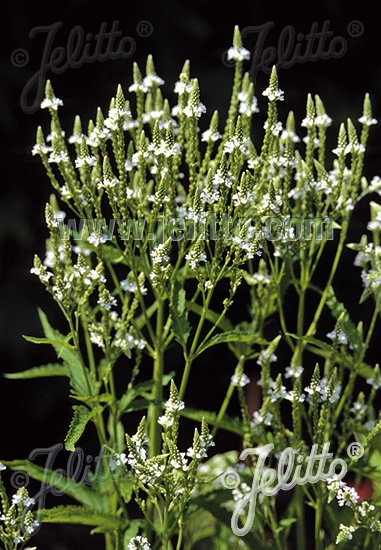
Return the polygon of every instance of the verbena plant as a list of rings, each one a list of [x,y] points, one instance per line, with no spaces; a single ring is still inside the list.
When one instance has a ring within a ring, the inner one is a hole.
[[[12,469],[26,471],[32,478],[44,479],[76,500],[78,505],[39,510],[38,522],[84,523],[105,536],[106,549],[189,548],[332,548],[337,544],[376,549],[380,541],[380,419],[376,404],[381,384],[380,367],[367,364],[367,352],[380,311],[381,263],[381,207],[372,202],[368,235],[349,247],[357,252],[354,263],[360,268],[364,291],[359,301],[373,300],[373,314],[369,325],[354,324],[335,294],[334,278],[346,246],[352,211],[360,200],[381,190],[380,178],[368,182],[362,175],[368,132],[375,122],[367,95],[358,131],[350,119],[340,126],[335,150],[327,149],[326,134],[331,121],[319,96],[308,96],[304,140],[299,139],[291,111],[284,126],[278,119],[277,103],[284,100],[274,67],[267,90],[268,110],[261,147],[255,147],[252,120],[258,108],[253,86],[242,67],[249,56],[236,27],[228,57],[235,63],[234,83],[226,122],[221,125],[217,111],[211,117],[208,129],[198,127],[206,107],[200,101],[199,85],[186,61],[174,89],[178,99],[173,108],[160,90],[162,83],[149,56],[144,77],[134,64],[131,104],[119,86],[106,117],[99,108],[86,133],[79,116],[67,141],[58,117],[59,101],[48,81],[43,105],[52,117],[49,137],[39,128],[33,153],[40,156],[55,192],[45,210],[49,234],[45,259],[35,258],[33,270],[58,306],[68,326],[64,334],[53,328],[40,310],[44,338],[26,337],[31,342],[53,345],[58,362],[8,376],[12,378],[69,377],[74,414],[64,445],[72,452],[89,424],[94,424],[102,451],[102,461],[87,487],[25,461],[3,461]],[[246,535],[238,538],[230,529],[231,512],[249,491],[256,462],[238,464],[238,449],[206,459],[218,429],[241,436],[243,448],[274,444],[273,464],[286,446],[307,457],[312,445],[330,442],[333,455],[345,460],[358,488],[365,476],[373,479],[372,500],[365,500],[345,481],[329,480],[297,487],[291,492],[258,499],[254,524]],[[192,365],[214,346],[223,346],[237,359],[235,373],[221,366],[219,375],[226,383],[226,397],[218,410],[197,411],[184,406]],[[11,506],[1,485],[3,513],[0,524],[0,539],[6,549],[23,548],[37,524],[32,523],[31,500],[15,498]],[[250,301],[242,321],[237,324],[228,317],[240,289],[245,289]],[[250,415],[246,404],[245,387],[256,375],[262,404]],[[198,423],[186,449],[178,441],[183,416]],[[242,481],[232,492],[220,481],[227,469],[239,472]],[[359,461],[348,457],[346,449],[351,440],[363,444],[366,453]],[[180,350],[175,372],[170,372],[166,360],[169,347]],[[320,334],[321,316],[326,311],[332,315],[332,333]],[[294,296],[297,312],[295,325],[285,309],[286,296]],[[241,419],[227,416],[231,400],[239,400]],[[290,359],[279,363],[275,354],[279,345],[286,348]],[[73,213],[79,225],[65,218],[61,208]],[[316,286],[316,270],[324,271],[324,279]],[[326,245],[334,235],[334,257]],[[277,324],[273,340],[267,328]],[[137,415],[142,417],[134,436]]]

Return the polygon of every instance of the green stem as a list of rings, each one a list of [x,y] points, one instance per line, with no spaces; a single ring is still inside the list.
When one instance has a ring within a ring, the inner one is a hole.
[[[357,367],[361,365],[373,334],[379,311],[377,307],[376,307],[373,314],[365,342],[359,357],[351,373],[346,387],[341,397],[338,405],[335,411],[334,418],[335,423],[340,415],[344,406],[346,403],[353,389],[353,384],[357,375]]]
[[[305,550],[307,549],[305,529],[305,524],[304,501],[303,487],[297,486],[295,495],[296,501],[296,513],[297,517],[296,530],[296,546],[297,550]]]
[[[213,290],[211,289],[208,293],[207,297],[204,301],[203,308],[198,324],[194,338],[192,342],[191,348],[189,354],[186,355],[186,359],[185,366],[181,383],[179,393],[180,398],[181,400],[184,396],[188,382],[191,369],[194,357],[194,353],[196,349],[206,317]]]
[[[212,431],[212,437],[214,438],[219,428],[221,422],[224,416],[229,405],[231,399],[234,392],[235,387],[231,384],[230,384],[227,391],[226,395],[219,411]]]
[[[323,512],[323,504],[321,498],[322,497],[318,497],[316,503],[315,524],[315,550],[321,550],[322,546],[321,545],[321,531]]]
[[[183,518],[181,518],[179,522],[179,532],[176,546],[176,550],[181,550],[181,546],[183,537]]]
[[[160,426],[157,421],[161,413],[161,404],[163,397],[163,383],[162,385],[164,370],[164,349],[162,343],[164,309],[162,300],[158,305],[156,321],[156,331],[155,354],[153,373],[153,382],[154,380],[153,395],[154,403],[150,406],[149,413],[149,429],[150,451],[150,456],[154,456],[160,453],[161,439],[161,431]]]
[[[308,330],[305,336],[311,336],[315,333],[317,325],[326,302],[328,294],[340,260],[343,250],[348,227],[349,220],[347,218],[343,223],[340,239],[331,270],[327,283],[323,291],[317,308],[314,317]]]

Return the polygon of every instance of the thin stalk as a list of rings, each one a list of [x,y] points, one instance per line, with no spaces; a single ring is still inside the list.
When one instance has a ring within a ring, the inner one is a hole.
[[[164,349],[162,344],[162,340],[164,311],[164,306],[161,300],[158,305],[156,321],[156,331],[155,354],[153,373],[153,379],[154,383],[152,396],[155,402],[150,406],[149,413],[149,429],[150,451],[150,456],[154,456],[160,452],[161,440],[161,431],[160,426],[157,421],[161,412],[161,406],[160,404],[163,398],[163,386],[164,362]]]
[[[212,295],[213,290],[211,289],[208,293],[203,305],[203,310],[199,320],[195,335],[193,339],[190,351],[186,358],[185,366],[181,383],[179,393],[180,399],[182,399],[185,393],[188,382],[191,369],[194,357],[194,353],[196,349],[201,333],[204,324],[206,319],[207,312]]]
[[[226,413],[226,411],[230,403],[232,396],[233,395],[235,386],[231,383],[230,383],[223,402],[218,413],[212,432],[212,437],[214,438],[219,428],[221,422]]]
[[[330,288],[338,266],[343,250],[348,227],[349,220],[347,218],[343,223],[342,231],[340,236],[340,240],[338,246],[334,259],[329,277],[326,285],[323,291],[317,308],[314,317],[308,330],[305,336],[310,336],[314,334],[316,330],[317,324],[319,320],[327,299],[328,293]]]
[[[296,501],[296,513],[297,517],[296,530],[296,543],[297,550],[306,550],[307,546],[306,542],[305,523],[304,498],[303,488],[301,486],[297,486],[295,495]]]
[[[354,369],[352,370],[349,378],[348,383],[341,397],[338,405],[335,411],[334,418],[335,423],[339,417],[346,402],[353,389],[353,383],[357,375],[357,366],[361,366],[363,360],[373,334],[379,311],[377,307],[374,310],[364,345],[358,360],[355,365]]]
[[[320,534],[322,524],[323,510],[323,503],[321,498],[320,495],[317,499],[316,503],[315,522],[315,550],[322,550]]]

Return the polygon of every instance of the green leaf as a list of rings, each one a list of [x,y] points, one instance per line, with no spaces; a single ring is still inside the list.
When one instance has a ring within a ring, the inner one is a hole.
[[[253,332],[249,331],[241,331],[233,330],[218,334],[211,338],[206,342],[199,347],[195,356],[197,356],[204,352],[207,349],[213,346],[223,343],[249,343],[251,344],[255,343],[260,344],[266,344],[266,341]]]
[[[32,343],[39,344],[51,345],[55,347],[65,347],[72,350],[74,349],[73,346],[69,345],[67,340],[44,338],[29,336],[23,335],[23,338],[27,341]]]
[[[53,377],[62,376],[64,377],[69,375],[69,371],[66,365],[58,363],[50,363],[48,364],[31,368],[24,371],[13,373],[4,373],[4,376],[9,379],[31,379],[45,377]]]
[[[187,301],[186,304],[188,310],[193,312],[200,316],[202,315],[203,311],[203,307],[198,304],[191,301]],[[226,316],[222,319],[220,319],[218,326],[225,331],[229,331],[233,329],[233,325]],[[221,314],[215,312],[208,308],[206,315],[206,319],[213,324],[216,324]]]
[[[188,319],[188,313],[186,309],[186,294],[184,288],[181,288],[179,284],[175,282],[172,292],[170,308],[170,313],[172,321],[173,332],[177,341],[183,346],[185,346],[189,336],[191,329]]]
[[[135,409],[130,409],[130,405],[137,397],[141,396],[148,400],[150,396],[150,391],[154,385],[154,381],[152,379],[147,381],[136,384],[135,386],[127,390],[127,392],[123,395],[119,401],[119,405],[118,407],[121,414]],[[164,375],[162,382],[163,387],[168,385],[171,380],[174,376],[176,372],[172,371],[169,373]]]
[[[125,503],[128,504],[130,501],[132,497],[133,491],[133,484],[132,475],[124,475],[119,477],[117,482],[120,493]]]
[[[82,405],[73,407],[74,413],[69,429],[65,439],[65,449],[69,451],[75,451],[75,445],[82,435],[88,422],[98,414],[102,411],[102,407],[98,406],[91,410],[86,407]]]
[[[139,530],[139,529],[142,525],[142,521],[140,520],[133,520],[130,524],[125,533],[124,532],[123,543],[123,550],[127,550],[128,542],[129,544],[130,540],[136,536]]]
[[[199,422],[204,418],[207,423],[213,426],[215,424],[217,416],[215,412],[203,410],[194,409],[185,407],[180,413],[183,417]],[[240,418],[232,418],[225,415],[223,419],[219,423],[220,428],[235,434],[243,435],[243,431],[242,422]]]
[[[148,307],[145,313],[141,313],[133,322],[136,327],[140,329],[144,328],[144,327],[146,323],[146,316],[149,320],[150,319],[157,309],[158,305],[157,301],[154,302]]]
[[[336,319],[340,319],[341,324],[348,341],[352,346],[354,350],[358,353],[362,349],[364,345],[361,335],[354,324],[351,320],[347,311],[345,307],[342,303],[338,301],[336,296],[332,287],[329,288],[327,300],[327,305]]]
[[[62,359],[64,364],[68,367],[71,386],[75,394],[83,396],[96,394],[96,384],[94,376],[83,366],[78,352],[74,349],[70,349],[56,343],[52,343],[58,357]],[[64,336],[58,331],[52,328],[44,312],[40,308],[38,312],[45,336],[49,339],[55,342],[59,341],[60,342],[65,341]]]
[[[39,520],[44,523],[62,523],[77,524],[100,527],[111,531],[119,529],[122,525],[122,520],[118,517],[114,515],[94,510],[80,506],[59,506],[49,509],[41,509],[38,514]]]
[[[51,486],[65,494],[73,498],[80,503],[96,510],[104,510],[106,506],[105,497],[97,493],[92,489],[84,485],[64,476],[58,472],[47,468],[41,467],[28,460],[15,460],[11,461],[1,460],[1,462],[12,470],[26,472],[32,478],[43,483],[48,486]]]
[[[218,489],[205,494],[196,496],[190,500],[188,513],[196,512],[200,508],[208,511],[221,523],[231,529],[231,520],[232,514],[222,505],[231,499],[231,491],[224,489]],[[250,548],[257,550],[272,550],[274,547],[271,541],[267,543],[262,538],[251,531],[247,535],[240,537],[248,546]]]

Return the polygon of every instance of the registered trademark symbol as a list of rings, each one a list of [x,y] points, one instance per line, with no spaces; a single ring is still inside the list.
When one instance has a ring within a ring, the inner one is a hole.
[[[349,36],[353,38],[356,38],[362,36],[364,32],[364,25],[361,21],[357,20],[352,20],[347,26],[347,31]]]
[[[347,451],[348,457],[354,460],[358,460],[364,455],[365,451],[363,445],[360,443],[355,441],[355,442],[350,443],[347,448]]]
[[[143,38],[148,37],[152,34],[153,30],[153,26],[151,22],[147,20],[142,20],[137,24],[136,29],[138,35]]]

